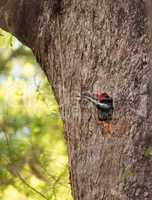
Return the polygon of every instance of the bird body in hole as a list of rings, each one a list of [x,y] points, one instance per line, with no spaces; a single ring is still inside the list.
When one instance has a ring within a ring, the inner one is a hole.
[[[99,121],[110,121],[112,120],[113,110],[113,100],[107,93],[97,94],[93,93],[93,94],[86,93],[82,93],[82,97],[93,103],[96,107]]]
[[[113,105],[113,101],[112,97],[111,97],[106,93],[100,93],[102,94],[95,93],[89,94],[91,93],[82,93],[82,98],[84,98],[89,101],[93,103],[96,107],[97,113],[97,123],[101,125],[102,125],[103,128],[107,130],[111,133],[112,132],[111,123],[110,123],[113,118],[113,112],[114,108]]]

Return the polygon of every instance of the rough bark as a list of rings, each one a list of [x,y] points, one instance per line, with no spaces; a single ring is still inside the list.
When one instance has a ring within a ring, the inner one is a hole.
[[[35,0],[30,1],[24,0],[20,1],[20,3],[16,0],[0,1],[0,15],[2,15],[2,7],[8,17],[1,17],[0,22],[1,26],[10,31],[32,48],[49,80],[54,90],[61,109],[65,130],[65,137],[68,148],[71,184],[74,198],[76,200],[151,200],[152,196],[152,116],[152,84],[151,71],[152,61],[150,39],[151,35],[149,5],[150,1],[134,0],[76,0],[39,1],[39,3]],[[100,126],[96,123],[95,116],[95,109],[90,104],[80,100],[79,96],[83,90],[88,91],[105,91],[114,97],[115,105],[115,110],[114,119],[112,123],[113,133],[111,136]]]

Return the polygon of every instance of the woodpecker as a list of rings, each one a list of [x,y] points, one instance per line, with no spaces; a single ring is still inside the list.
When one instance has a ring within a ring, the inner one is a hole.
[[[82,93],[82,98],[84,98],[93,103],[96,107],[98,116],[98,120],[100,121],[104,121],[108,122],[112,120],[113,112],[113,100],[107,93],[97,94],[93,93],[93,94],[86,93]]]

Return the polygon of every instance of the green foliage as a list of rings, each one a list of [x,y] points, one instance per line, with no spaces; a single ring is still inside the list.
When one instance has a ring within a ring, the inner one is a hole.
[[[57,104],[51,89],[46,79],[40,69],[30,49],[23,46],[11,35],[0,30],[0,192],[0,199],[5,200],[9,199],[18,200],[22,199],[35,200],[47,199],[52,200],[71,200],[70,188],[68,178],[68,167],[66,147],[64,143],[63,132],[63,126],[58,109]]]
[[[12,46],[13,46],[14,39],[12,35],[6,32],[1,29],[0,30],[0,47],[3,48],[8,48]]]

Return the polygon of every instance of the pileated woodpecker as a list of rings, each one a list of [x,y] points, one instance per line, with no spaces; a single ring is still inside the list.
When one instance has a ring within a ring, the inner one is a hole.
[[[107,93],[97,94],[82,93],[82,98],[84,98],[91,102],[96,106],[98,114],[98,120],[101,121],[107,121],[107,122],[112,120],[113,112],[113,100]]]

